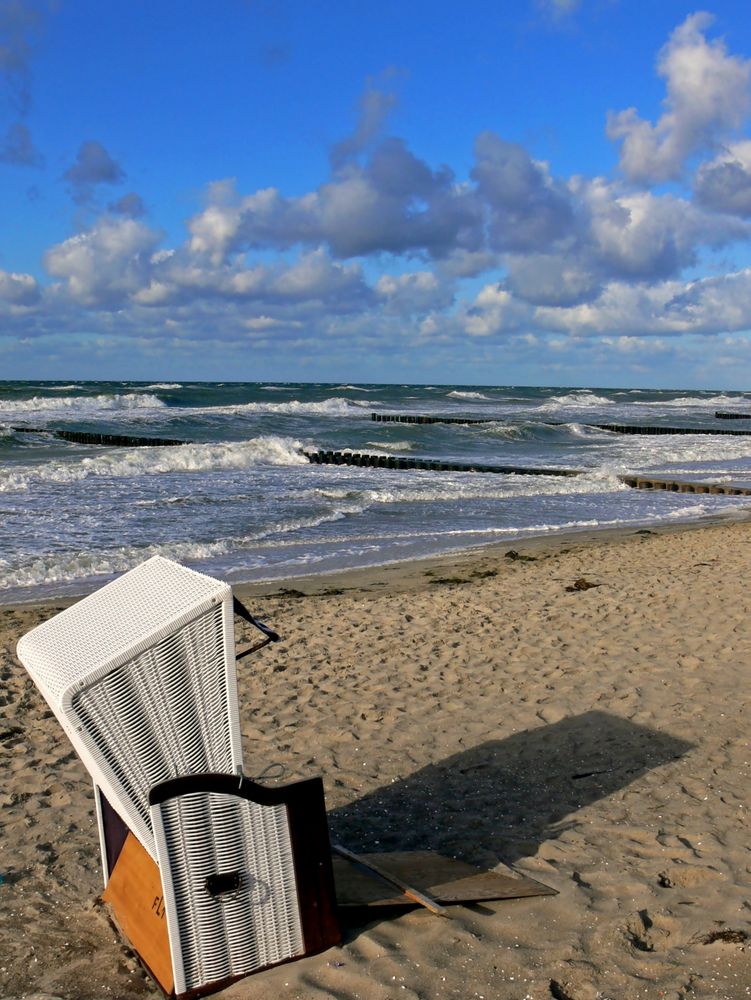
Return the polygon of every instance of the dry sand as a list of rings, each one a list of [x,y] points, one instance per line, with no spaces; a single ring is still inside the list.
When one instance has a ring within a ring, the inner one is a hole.
[[[521,546],[516,560],[500,549],[431,564],[416,564],[298,585],[307,595],[246,589],[252,610],[283,634],[283,641],[242,662],[240,696],[247,772],[253,775],[274,761],[285,765],[287,778],[323,774],[333,834],[353,850],[433,848],[489,868],[508,865],[559,890],[557,896],[453,908],[450,922],[418,909],[349,926],[342,947],[249,978],[221,994],[222,998],[407,1000],[456,997],[510,1000],[748,997],[751,985],[751,853],[749,849],[749,718],[746,711],[751,670],[751,592],[748,583],[751,524],[739,524]],[[4,997],[43,994],[69,998],[151,997],[159,995],[94,902],[101,888],[98,843],[88,776],[14,655],[18,636],[58,609],[48,606],[0,611],[0,752],[3,766],[0,793],[0,992]],[[569,590],[580,577],[599,586]]]

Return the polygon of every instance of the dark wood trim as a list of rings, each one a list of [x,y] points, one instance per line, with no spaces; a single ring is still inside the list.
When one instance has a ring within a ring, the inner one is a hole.
[[[287,804],[300,912],[306,954],[321,951],[341,942],[341,932],[338,919],[329,832],[326,816],[323,783],[319,777],[300,783],[305,786]]]
[[[119,815],[110,804],[99,787],[95,785],[95,793],[98,797],[100,807],[108,877],[112,874],[129,832],[129,828]]]

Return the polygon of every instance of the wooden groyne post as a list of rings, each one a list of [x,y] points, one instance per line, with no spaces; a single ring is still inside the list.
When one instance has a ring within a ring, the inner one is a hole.
[[[570,477],[582,474],[582,470],[555,468],[499,465],[479,463],[460,463],[348,452],[318,450],[304,453],[311,463],[318,464],[348,465],[362,467],[410,470],[476,472],[488,473]]]
[[[443,417],[420,415],[390,415],[371,412],[371,421],[386,423],[401,423],[425,425],[430,424],[454,424],[465,425],[484,424],[498,422],[498,418]]]
[[[633,425],[602,423],[583,423],[582,426],[628,435],[706,435],[751,436],[751,430],[733,430],[709,428],[691,428],[654,425]],[[430,424],[483,424],[504,422],[499,418],[490,418],[438,417],[422,415],[403,415],[379,414],[372,411],[371,420],[378,422],[413,424],[423,425]],[[540,421],[541,426],[566,426],[564,421]],[[738,415],[732,414],[732,418],[751,415]],[[720,418],[720,412],[715,415]]]
[[[185,440],[107,434],[62,430],[51,430],[47,428],[12,427],[13,431],[19,433],[43,433],[50,434],[57,438],[75,443],[123,447],[139,447],[176,446],[191,443]]]

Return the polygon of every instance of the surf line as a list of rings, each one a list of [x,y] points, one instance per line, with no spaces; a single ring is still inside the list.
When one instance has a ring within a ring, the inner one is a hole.
[[[497,465],[450,463],[431,460],[347,452],[318,450],[302,452],[311,464],[342,465],[400,470],[443,471],[520,475],[572,477],[584,474],[588,470]],[[12,427],[15,433],[40,433],[77,443],[111,446],[143,447],[175,446],[194,443],[188,440],[112,435],[28,427]],[[659,491],[704,494],[719,494],[739,496],[751,496],[751,488],[728,484],[694,483],[677,480],[668,480],[634,474],[617,477],[624,484],[633,488]]]
[[[574,477],[592,470],[490,465],[476,463],[465,464],[360,453],[356,452],[320,451],[303,453],[312,464],[340,465],[397,470],[448,471],[520,475]],[[646,490],[700,494],[719,494],[739,496],[751,496],[751,488],[731,484],[695,483],[678,480],[671,480],[636,474],[618,476],[619,481],[629,487]]]

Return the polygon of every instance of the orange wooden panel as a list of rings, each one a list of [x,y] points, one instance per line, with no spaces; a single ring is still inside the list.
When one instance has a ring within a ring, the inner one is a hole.
[[[110,906],[117,924],[165,992],[171,995],[174,984],[167,925],[159,869],[135,836],[129,832],[102,898]]]

